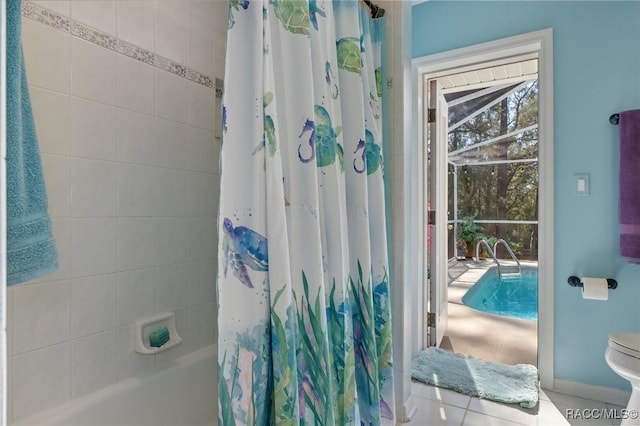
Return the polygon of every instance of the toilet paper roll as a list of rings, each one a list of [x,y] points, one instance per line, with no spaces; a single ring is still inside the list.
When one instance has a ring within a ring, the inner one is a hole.
[[[608,281],[604,278],[598,278],[582,277],[583,286],[582,291],[582,295],[584,299],[597,300],[608,300]]]

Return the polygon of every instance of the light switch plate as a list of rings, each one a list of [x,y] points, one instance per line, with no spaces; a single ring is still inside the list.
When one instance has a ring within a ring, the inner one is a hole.
[[[575,191],[574,195],[579,196],[589,196],[589,174],[575,174],[574,177]]]

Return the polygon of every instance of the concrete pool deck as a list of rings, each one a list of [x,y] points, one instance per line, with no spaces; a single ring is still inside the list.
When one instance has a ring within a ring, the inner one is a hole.
[[[520,319],[485,313],[464,305],[461,300],[466,291],[483,275],[488,268],[496,264],[492,261],[481,261],[477,263],[472,260],[463,260],[449,262],[448,273],[449,284],[448,291],[448,323],[446,333],[439,347],[443,349],[472,356],[484,360],[508,365],[523,364],[531,364],[537,366],[537,321]],[[536,265],[536,262],[522,262],[522,265]]]

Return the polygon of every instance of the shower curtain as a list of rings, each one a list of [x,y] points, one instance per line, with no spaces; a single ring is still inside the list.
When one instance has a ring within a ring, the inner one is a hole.
[[[219,425],[394,425],[394,404],[390,302],[383,180],[381,109],[381,19],[372,20],[356,0],[325,1],[321,0],[230,0],[225,89],[222,114],[221,192],[219,221],[218,316]]]

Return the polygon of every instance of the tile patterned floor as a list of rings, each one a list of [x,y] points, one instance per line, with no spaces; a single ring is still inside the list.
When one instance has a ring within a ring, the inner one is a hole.
[[[523,409],[516,405],[505,404],[474,398],[445,389],[437,388],[413,381],[412,386],[412,392],[418,410],[410,422],[399,424],[409,426],[434,426],[445,425],[468,426],[493,426],[526,425],[552,426],[559,425],[593,425],[606,426],[619,425],[621,420],[602,418],[598,419],[590,418],[577,419],[567,415],[572,409],[574,413],[584,413],[586,418],[593,412],[596,416],[602,413],[612,413],[616,409],[620,412],[623,407],[548,391],[540,390],[540,403],[532,409]]]

